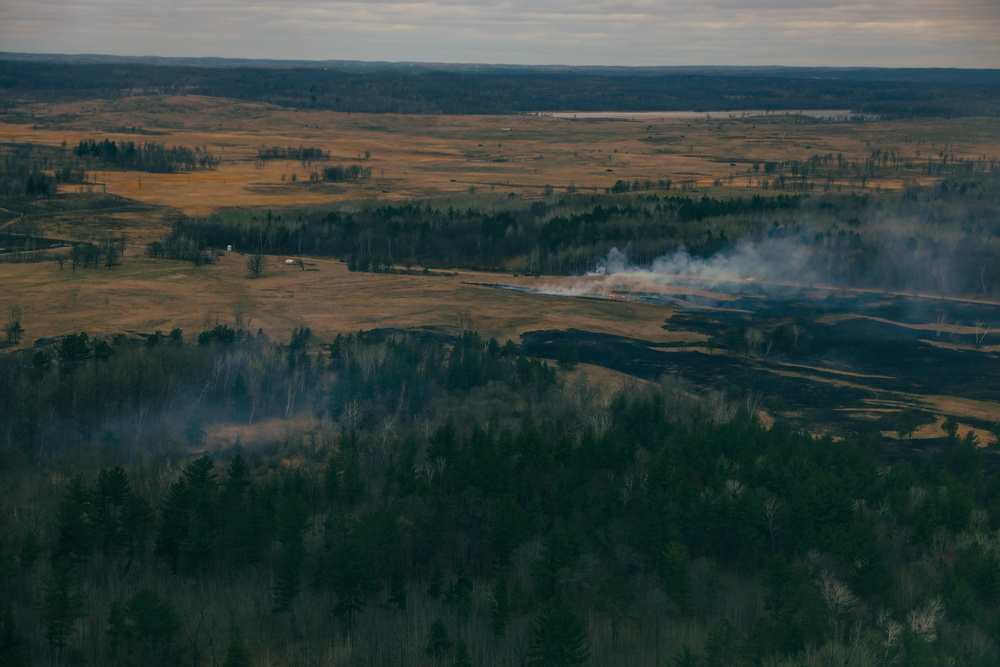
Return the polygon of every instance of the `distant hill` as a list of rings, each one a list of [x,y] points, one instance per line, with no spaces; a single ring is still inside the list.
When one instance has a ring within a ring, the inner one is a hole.
[[[0,53],[0,88],[7,98],[50,100],[148,94],[200,94],[271,103],[294,108],[316,108],[355,112],[466,114],[503,114],[539,111],[633,111],[845,108],[859,114],[877,114],[884,117],[1000,115],[1000,70],[752,67],[579,67],[337,61],[286,61],[204,58],[182,58]]]

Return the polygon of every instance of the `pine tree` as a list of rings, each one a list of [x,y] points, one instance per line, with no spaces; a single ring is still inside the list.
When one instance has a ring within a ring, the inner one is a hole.
[[[496,637],[502,637],[504,634],[509,614],[509,601],[506,580],[502,575],[496,577],[493,582],[490,595],[490,604],[491,626]]]
[[[28,531],[22,539],[18,560],[20,565],[23,569],[30,570],[36,561],[42,550],[42,545],[39,536],[38,531],[33,529]]]
[[[425,649],[426,654],[436,659],[440,658],[450,649],[452,644],[448,634],[447,629],[444,624],[440,619],[436,619],[432,624],[429,631]]]
[[[229,469],[229,476],[225,484],[225,489],[228,495],[233,496],[240,496],[251,486],[250,469],[245,460],[241,454],[237,454],[230,464]]]
[[[123,547],[126,541],[125,512],[126,504],[131,495],[130,483],[126,473],[119,465],[114,468],[100,471],[93,493],[93,503],[95,527],[101,549],[108,554],[113,554]]]
[[[130,632],[128,621],[123,605],[113,601],[109,610],[106,648],[106,654],[111,664],[120,664],[119,655],[129,644]]]
[[[300,572],[305,555],[303,537],[307,527],[308,509],[300,496],[292,489],[288,489],[280,505],[278,519],[278,540],[283,546],[274,575],[275,583],[272,590],[275,612],[290,612],[301,589]]]
[[[15,625],[13,615],[5,608],[0,608],[0,665],[7,667],[26,667],[30,664],[28,656],[28,645],[26,640],[19,634]]]
[[[329,503],[334,504],[338,501],[340,497],[341,477],[343,470],[338,457],[334,454],[327,462],[324,473],[324,489],[326,498]]]
[[[181,478],[170,486],[163,504],[159,528],[156,539],[156,553],[164,559],[176,573],[180,566],[182,548],[190,530],[190,522],[189,509],[191,501],[191,494],[187,482]]]
[[[363,610],[365,606],[364,598],[366,571],[364,561],[366,557],[356,537],[350,533],[342,536],[341,542],[332,550],[327,567],[329,580],[338,597],[334,612],[339,616],[347,617],[349,624],[355,613]]]
[[[742,638],[740,634],[727,618],[723,618],[715,624],[704,643],[704,664],[710,667],[722,667],[728,665],[735,664],[740,661]]]
[[[274,574],[274,584],[272,588],[272,593],[274,605],[273,609],[274,613],[283,612],[291,612],[295,601],[301,590],[301,584],[300,571],[305,552],[302,542],[285,545],[278,559]]]
[[[50,573],[42,583],[42,601],[38,607],[46,627],[46,639],[51,649],[60,649],[65,647],[67,638],[73,631],[76,620],[86,616],[85,609],[86,595],[82,588],[81,578],[68,559],[61,558],[54,562]]]
[[[443,573],[439,565],[435,565],[434,569],[432,570],[427,593],[429,597],[436,600],[440,597],[443,585]]]
[[[455,657],[450,667],[471,667],[472,664],[466,643],[460,640],[456,645]]]
[[[570,608],[560,601],[554,601],[541,611],[535,620],[535,632],[529,648],[529,666],[534,667],[568,667],[584,663],[590,655],[590,648],[584,622]]]
[[[252,663],[252,654],[247,644],[241,631],[237,628],[228,644],[225,661],[223,663],[223,667],[249,667]]]
[[[701,663],[700,657],[695,653],[692,650],[689,645],[685,645],[676,651],[672,659],[672,663],[673,667],[698,667]]]
[[[142,589],[127,602],[124,610],[127,621],[127,637],[132,647],[137,651],[144,665],[175,665],[180,654],[175,645],[175,639],[181,628],[181,622],[172,605],[149,589]]]
[[[403,565],[400,563],[393,568],[390,575],[390,590],[389,599],[400,611],[405,610],[407,602],[407,585],[406,574]]]
[[[82,561],[89,557],[93,549],[94,533],[91,517],[93,508],[92,495],[85,482],[81,476],[75,476],[70,481],[59,503],[56,519],[56,544],[54,552],[55,557],[70,559],[77,562]]]

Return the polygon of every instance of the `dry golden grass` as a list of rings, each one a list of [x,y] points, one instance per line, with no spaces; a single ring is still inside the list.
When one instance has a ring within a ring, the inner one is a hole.
[[[0,282],[5,288],[0,299],[0,313],[14,303],[21,305],[26,346],[34,338],[84,331],[102,335],[125,331],[150,332],[180,327],[191,334],[220,323],[234,325],[237,309],[244,315],[244,325],[253,330],[260,328],[277,340],[287,340],[293,328],[307,325],[322,340],[359,329],[432,327],[455,333],[463,323],[486,336],[515,339],[522,331],[573,327],[666,342],[674,338],[660,327],[667,311],[655,306],[559,298],[496,290],[468,284],[497,281],[496,275],[462,272],[452,275],[397,275],[352,273],[338,260],[306,260],[306,271],[283,263],[283,258],[271,257],[263,278],[252,280],[246,277],[246,257],[229,252],[216,265],[197,267],[185,263],[126,257],[123,265],[110,269],[59,269],[55,263],[29,264],[0,264]]]
[[[943,152],[965,158],[1000,155],[1000,121],[995,118],[963,119],[962,124],[933,119],[858,123],[808,121],[793,117],[718,120],[696,119],[562,119],[543,116],[430,116],[347,114],[324,111],[299,111],[213,98],[187,97],[144,97],[33,107],[35,126],[0,124],[0,138],[73,147],[82,139],[105,138],[202,147],[223,160],[217,170],[165,175],[112,172],[94,173],[99,188],[148,203],[174,207],[190,214],[205,214],[222,206],[289,206],[368,198],[403,200],[478,190],[516,193],[520,197],[540,196],[545,185],[604,190],[617,180],[690,181],[704,189],[720,178],[726,190],[747,188],[752,161],[775,161],[829,154],[864,160],[875,147],[920,161]],[[332,164],[360,162],[372,168],[372,180],[359,185],[307,183],[312,168],[297,161],[270,161],[258,169],[254,159],[260,146],[301,146],[329,150]],[[868,189],[901,187],[899,177],[869,180]],[[123,134],[122,128],[139,128],[157,135]]]

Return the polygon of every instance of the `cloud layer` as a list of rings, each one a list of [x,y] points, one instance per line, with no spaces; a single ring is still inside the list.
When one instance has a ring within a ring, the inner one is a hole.
[[[825,0],[667,0],[514,0],[470,3],[445,0],[338,2],[334,1],[176,0],[165,4],[132,0],[5,0],[0,6],[0,51],[301,59],[342,59],[399,61],[593,65],[798,65],[932,67],[1000,67],[1000,4],[994,0],[889,0],[879,3]]]

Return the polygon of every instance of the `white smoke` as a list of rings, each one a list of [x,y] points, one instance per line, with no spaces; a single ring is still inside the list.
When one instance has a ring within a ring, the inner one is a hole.
[[[693,256],[683,247],[673,253],[659,257],[648,268],[630,265],[625,252],[617,248],[612,249],[604,259],[599,261],[593,275],[626,278],[631,280],[662,284],[673,279],[682,279],[708,282],[777,284],[784,285],[808,285],[816,281],[811,266],[811,256],[807,249],[789,239],[767,239],[760,241],[743,238],[729,249],[707,257]]]

